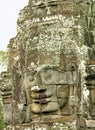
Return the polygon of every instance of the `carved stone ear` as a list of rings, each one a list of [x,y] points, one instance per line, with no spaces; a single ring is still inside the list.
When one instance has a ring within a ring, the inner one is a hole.
[[[68,102],[68,98],[58,98],[58,102],[60,109],[61,109],[66,106],[67,102]]]
[[[69,89],[68,85],[58,85],[57,88],[57,97],[59,98],[63,97],[61,98],[65,97],[63,98],[67,97],[68,97],[69,92],[68,94]]]
[[[57,87],[57,96],[60,109],[61,108],[66,105],[67,101],[68,101],[69,93],[69,89],[68,85],[60,85],[58,86]]]

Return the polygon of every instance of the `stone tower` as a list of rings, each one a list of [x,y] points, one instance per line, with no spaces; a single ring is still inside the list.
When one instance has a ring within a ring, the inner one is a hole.
[[[8,45],[8,67],[7,72],[1,72],[1,78],[0,85],[3,102],[4,121],[7,125],[7,129],[11,130],[12,127],[15,130],[36,130],[41,129],[50,130],[50,129],[54,130],[58,129],[63,130],[86,130],[87,127],[86,120],[89,116],[91,119],[94,114],[94,106],[94,88],[90,87],[93,91],[90,91],[91,103],[92,105],[91,114],[89,110],[88,97],[85,98],[84,93],[87,89],[87,82],[85,85],[86,79],[88,83],[89,72],[87,71],[89,67],[90,57],[91,57],[93,61],[93,56],[94,48],[94,39],[91,45],[91,36],[94,36],[91,32],[90,24],[92,25],[91,21],[93,17],[88,17],[89,11],[92,6],[92,2],[89,0],[39,0],[29,0],[28,5],[21,10],[17,22],[17,36],[11,39]],[[83,107],[85,103],[86,107]]]

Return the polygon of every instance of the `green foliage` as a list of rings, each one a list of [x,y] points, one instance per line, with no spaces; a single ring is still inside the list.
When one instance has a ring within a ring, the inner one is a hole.
[[[5,51],[0,51],[0,72],[1,72],[5,70],[6,70],[7,66],[8,60],[7,52]]]
[[[7,60],[7,52],[6,51],[2,51],[1,49],[0,54],[0,60],[3,62]]]
[[[2,129],[6,126],[5,125],[3,121],[3,119],[2,106],[0,102],[0,130],[4,130]]]

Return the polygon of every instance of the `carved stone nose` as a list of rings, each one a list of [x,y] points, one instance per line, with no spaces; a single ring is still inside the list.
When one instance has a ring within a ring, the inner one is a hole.
[[[47,89],[37,89],[39,90],[32,89],[31,92],[31,96],[33,99],[37,99],[48,98],[52,96],[52,92],[50,91],[45,90]]]
[[[40,86],[33,86],[31,89],[31,91],[35,91],[36,92],[41,91],[45,91],[46,89],[46,88],[42,86],[38,87]]]

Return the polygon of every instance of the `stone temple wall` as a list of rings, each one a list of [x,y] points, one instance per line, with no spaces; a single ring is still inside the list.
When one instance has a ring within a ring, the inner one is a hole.
[[[42,0],[29,0],[28,5],[21,10],[17,22],[17,34],[15,38],[10,39],[8,46],[8,67],[6,72],[1,73],[0,83],[0,87],[3,104],[3,113],[4,121],[6,124],[6,130],[80,130],[95,129],[94,121],[95,117],[95,102],[95,89],[94,85],[95,79],[95,65],[94,56],[95,50],[94,27],[95,29],[94,20],[94,10],[95,2],[92,0]]]

